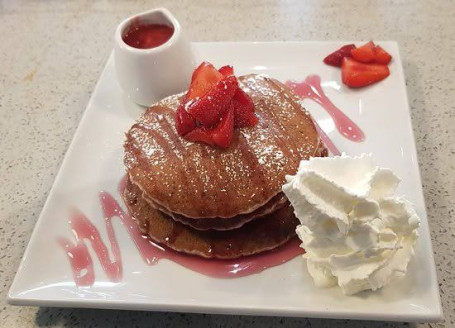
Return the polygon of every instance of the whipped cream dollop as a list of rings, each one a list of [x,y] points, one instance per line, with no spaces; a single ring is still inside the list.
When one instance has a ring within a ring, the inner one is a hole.
[[[328,287],[338,284],[346,295],[351,295],[367,289],[375,290],[382,287],[398,276],[403,276],[414,253],[413,249],[418,235],[417,231],[420,221],[411,203],[403,199],[393,196],[400,180],[391,170],[376,166],[371,155],[364,154],[358,157],[351,157],[344,155],[336,157],[313,158],[301,162],[296,176],[286,176],[287,182],[282,189],[294,208],[295,214],[302,224],[295,229],[302,242],[301,247],[305,249],[308,270],[317,286]]]

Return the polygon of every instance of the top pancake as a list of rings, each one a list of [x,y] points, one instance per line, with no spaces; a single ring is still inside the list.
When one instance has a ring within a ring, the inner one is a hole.
[[[188,218],[230,218],[239,214],[250,213],[266,203],[281,191],[286,174],[295,174],[300,161],[320,152],[320,139],[310,116],[298,101],[298,97],[287,87],[275,80],[262,75],[249,75],[238,78],[240,86],[253,100],[259,121],[255,127],[235,129],[233,139],[229,148],[224,150],[201,143],[195,143],[187,141],[178,135],[174,125],[174,112],[178,106],[181,95],[171,96],[159,102],[147,110],[131,128],[126,136],[124,161],[131,181],[141,189],[147,198],[171,212],[183,215]]]

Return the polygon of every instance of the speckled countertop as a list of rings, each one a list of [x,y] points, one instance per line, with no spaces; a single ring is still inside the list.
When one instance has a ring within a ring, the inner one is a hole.
[[[441,294],[446,320],[436,324],[420,324],[415,326],[455,327],[455,277],[453,273],[455,236],[454,208],[455,198],[455,67],[455,1],[320,1],[138,1],[116,2],[107,0],[70,2],[54,1],[4,1],[0,3],[0,172],[1,176],[0,203],[0,327],[53,326],[96,327],[115,326],[142,327],[191,325],[205,327],[273,327],[405,327],[413,324],[378,323],[359,321],[253,317],[47,308],[17,307],[6,305],[5,298],[35,223],[50,189],[67,148],[113,45],[112,39],[113,31],[121,19],[134,13],[160,6],[168,7],[179,19],[194,41],[345,40],[353,39],[396,40],[400,44],[411,106],[413,123],[435,253]]]

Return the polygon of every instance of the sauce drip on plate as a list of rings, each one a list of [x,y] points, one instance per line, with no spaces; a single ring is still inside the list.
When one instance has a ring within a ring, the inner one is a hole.
[[[70,239],[61,237],[56,239],[64,250],[71,265],[76,286],[91,286],[95,281],[94,265],[87,246],[87,242],[91,246],[109,280],[116,282],[122,280],[123,268],[120,248],[112,224],[112,219],[118,217],[134,242],[144,262],[149,265],[154,265],[163,259],[169,260],[189,269],[208,276],[218,278],[236,278],[260,272],[268,268],[282,264],[305,252],[299,247],[300,241],[295,238],[274,250],[251,256],[230,260],[205,259],[200,257],[188,255],[176,252],[153,242],[146,236],[142,234],[133,218],[121,208],[117,202],[109,193],[102,191],[99,195],[100,201],[103,211],[111,252],[113,259],[109,255],[108,247],[100,235],[99,231],[91,221],[80,212],[75,212],[68,221],[77,243],[73,243]],[[122,195],[126,185],[126,176],[120,183],[119,191]]]
[[[339,132],[346,138],[355,142],[361,142],[365,140],[365,135],[361,129],[347,116],[338,108],[334,105],[324,92],[321,86],[321,78],[317,75],[310,75],[302,82],[287,81],[286,84],[289,87],[298,95],[303,99],[310,99],[321,105],[328,113],[332,118]],[[326,144],[328,148],[330,146]]]

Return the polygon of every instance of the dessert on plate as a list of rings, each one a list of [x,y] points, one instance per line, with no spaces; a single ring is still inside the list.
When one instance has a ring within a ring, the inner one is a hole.
[[[292,207],[281,189],[287,174],[296,174],[300,161],[313,157],[327,156],[327,151],[320,139],[311,117],[298,101],[298,97],[286,86],[274,79],[261,75],[248,75],[236,78],[231,67],[226,66],[217,71],[210,63],[202,63],[195,71],[188,92],[168,97],[150,107],[137,121],[126,134],[124,162],[127,170],[128,182],[123,196],[130,211],[144,233],[154,241],[177,251],[209,258],[231,259],[271,250],[287,242],[296,235],[295,229],[298,224]]]

